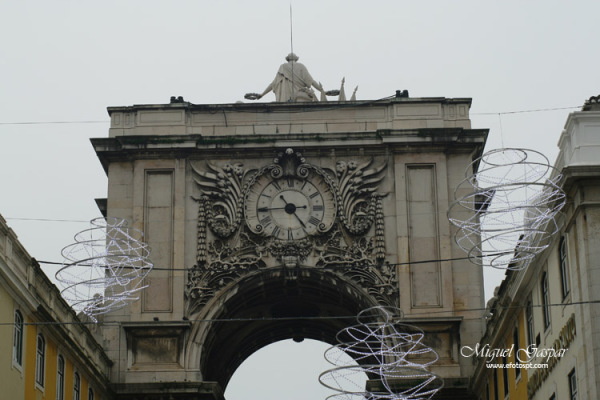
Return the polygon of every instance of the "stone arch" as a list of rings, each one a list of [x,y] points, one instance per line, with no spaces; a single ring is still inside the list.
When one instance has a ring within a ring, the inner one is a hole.
[[[285,269],[276,268],[255,272],[230,285],[213,298],[194,319],[192,330],[188,341],[186,366],[190,369],[199,369],[204,382],[217,382],[224,391],[234,372],[250,355],[269,344],[286,339],[302,340],[306,338],[334,344],[337,332],[346,327],[355,323],[354,317],[361,310],[377,305],[376,299],[348,278],[330,271],[309,268]],[[205,322],[204,320],[238,320]],[[326,318],[348,316],[349,318]],[[281,319],[273,322],[273,318]]]

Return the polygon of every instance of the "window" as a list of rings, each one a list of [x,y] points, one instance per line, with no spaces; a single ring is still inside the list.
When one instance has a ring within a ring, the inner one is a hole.
[[[575,369],[572,369],[568,376],[569,381],[569,385],[570,399],[573,400],[577,400],[578,396],[577,395],[577,381]]]
[[[514,328],[513,335],[513,340],[515,355],[515,361],[514,359],[515,364],[519,362],[517,358],[517,354],[519,354],[520,345],[519,340],[519,332],[518,325]],[[515,380],[517,380],[521,375],[521,373],[520,368],[515,368]]]
[[[57,387],[56,400],[64,400],[64,395],[65,373],[65,362],[63,357],[59,355],[58,357],[57,370]]]
[[[45,341],[44,337],[39,333],[37,337],[36,358],[36,371],[35,380],[37,384],[43,387],[44,386],[45,360]]]
[[[502,356],[502,361],[505,367],[504,368],[502,368],[503,378],[503,383],[504,397],[508,396],[509,391],[508,376],[508,368],[505,368],[508,364],[507,358],[505,355],[503,358]]]
[[[90,387],[88,390],[88,400],[94,400],[94,393],[92,389]]]
[[[494,392],[494,400],[499,400],[498,391],[498,383],[497,370],[494,370],[493,374]]]
[[[13,360],[17,365],[22,366],[22,361],[23,339],[23,318],[20,312],[17,310],[15,313],[14,318],[13,353]]]
[[[564,300],[570,292],[568,272],[567,265],[567,261],[566,242],[564,236],[560,238],[559,249],[559,265],[560,269],[561,283],[562,299]]]
[[[81,386],[80,377],[79,375],[76,371],[74,375],[73,388],[73,400],[80,400],[80,384]]]
[[[548,279],[547,274],[545,271],[542,276],[541,283],[542,303],[542,307],[544,327],[546,330],[550,325],[549,302],[549,296]]]
[[[534,332],[534,326],[533,311],[532,302],[530,298],[527,302],[526,309],[527,329],[528,341],[528,345],[534,345],[535,343]]]

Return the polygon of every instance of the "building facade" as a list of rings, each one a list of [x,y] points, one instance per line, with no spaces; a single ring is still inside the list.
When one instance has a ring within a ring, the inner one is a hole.
[[[569,199],[559,222],[561,228],[547,249],[522,270],[510,270],[483,313],[483,272],[470,264],[452,240],[453,229],[444,216],[468,165],[482,153],[488,131],[471,128],[468,113],[471,99],[399,97],[370,102],[292,103],[199,105],[178,101],[168,104],[109,108],[111,126],[108,138],[91,140],[109,178],[108,197],[97,201],[105,215],[130,220],[152,247],[154,267],[140,301],[101,317],[99,325],[88,324],[74,313],[0,216],[0,322],[0,374],[3,397],[18,399],[92,400],[97,399],[220,399],[235,369],[255,351],[278,340],[311,338],[334,344],[336,333],[353,321],[340,319],[376,305],[402,308],[405,321],[425,330],[427,343],[441,356],[431,369],[446,381],[437,399],[594,399],[600,397],[600,312],[595,294],[600,291],[600,126],[599,98],[591,98],[582,111],[570,114],[559,141],[560,153],[554,167],[564,175],[563,187]],[[513,368],[514,364],[528,364],[530,368]]]
[[[115,363],[109,377],[117,399],[156,398],[168,394],[174,398],[220,398],[237,367],[255,351],[277,340],[310,338],[334,344],[336,333],[353,321],[336,318],[354,315],[375,304],[402,308],[406,321],[422,328],[441,358],[432,369],[446,380],[445,398],[469,398],[468,383],[474,367],[470,358],[460,356],[460,346],[477,344],[484,330],[482,270],[472,266],[452,240],[453,230],[445,214],[468,165],[482,153],[488,130],[472,129],[469,117],[470,99],[409,98],[400,92],[397,97],[377,101],[355,102],[196,105],[175,99],[171,104],[110,107],[111,126],[108,138],[91,140],[108,176],[108,198],[100,201],[109,217],[125,218],[145,233],[155,265],[140,301],[104,317],[115,324],[102,327],[106,353]]]
[[[524,270],[508,271],[494,298],[488,304],[489,315],[486,331],[479,348],[510,348],[517,333],[519,342],[508,362],[514,362],[519,348],[521,359],[534,365],[529,369],[522,369],[518,377],[515,369],[488,368],[489,364],[504,364],[505,360],[496,358],[489,363],[481,356],[474,376],[473,385],[481,399],[596,399],[600,394],[600,317],[597,294],[600,287],[600,265],[597,260],[600,255],[600,144],[600,109],[597,97],[592,97],[580,111],[569,114],[558,144],[561,150],[554,167],[564,176],[563,187],[567,197],[567,204],[558,221],[561,227],[546,250],[532,261]],[[508,386],[502,381],[508,371]]]
[[[0,215],[0,319],[3,323],[0,327],[0,395],[3,399],[52,400],[108,400],[113,397],[108,384],[109,372],[112,364],[88,327],[78,318],[73,310],[62,298],[59,292],[23,247],[15,234],[7,225],[5,220]]]

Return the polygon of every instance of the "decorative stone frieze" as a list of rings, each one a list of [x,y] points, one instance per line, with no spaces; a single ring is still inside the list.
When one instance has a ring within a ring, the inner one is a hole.
[[[196,163],[191,163],[194,179],[201,196],[193,197],[198,204],[197,265],[188,273],[188,314],[196,313],[220,290],[256,270],[280,266],[327,269],[350,279],[381,300],[382,304],[393,305],[397,289],[395,269],[384,263],[385,247],[382,198],[386,195],[377,192],[387,165],[386,160],[377,162],[373,159],[341,161],[327,168],[308,163],[300,153],[288,148],[271,163],[256,170],[247,169],[242,163],[219,165],[207,163],[204,169]]]

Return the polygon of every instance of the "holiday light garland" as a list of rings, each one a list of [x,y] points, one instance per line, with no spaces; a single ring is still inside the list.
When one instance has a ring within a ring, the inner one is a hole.
[[[487,152],[470,164],[465,173],[466,177],[455,190],[455,202],[451,204],[448,213],[449,221],[458,228],[454,236],[456,242],[467,254],[472,263],[498,268],[517,269],[525,268],[534,257],[548,247],[551,238],[559,229],[557,216],[565,204],[566,196],[560,186],[562,177],[555,170],[544,155],[536,151],[512,148],[503,148]]]
[[[404,400],[429,399],[443,387],[443,379],[426,369],[438,360],[438,354],[434,350],[423,343],[424,333],[420,328],[397,321],[402,319],[402,312],[398,309],[378,306],[362,311],[357,317],[358,324],[341,330],[336,337],[338,344],[325,351],[325,359],[336,367],[323,372],[319,377],[320,384],[337,392],[327,398],[333,400],[357,400],[361,399],[376,400],[391,399]],[[365,373],[370,381],[368,385],[364,380]]]
[[[95,316],[119,309],[138,299],[138,293],[148,285],[143,280],[154,266],[148,258],[150,250],[147,244],[140,240],[144,236],[139,230],[128,228],[125,220],[114,218],[98,218],[90,221],[91,227],[76,234],[74,243],[63,248],[62,253],[65,260],[62,266],[56,273],[56,279],[66,287],[60,292],[74,309],[82,312],[96,321]]]

